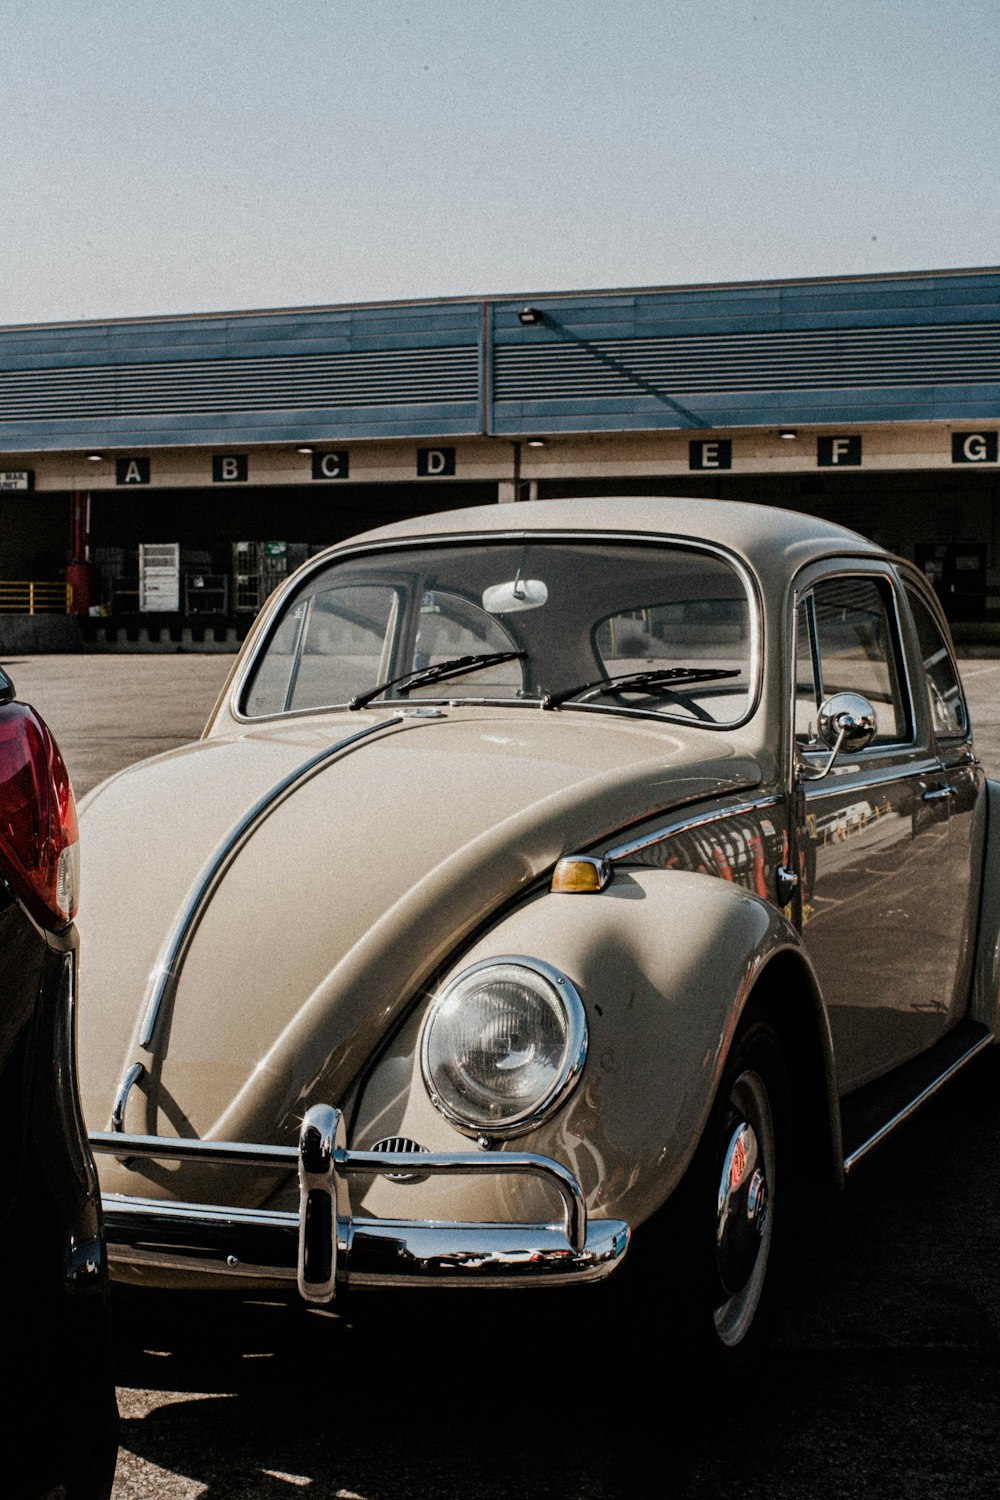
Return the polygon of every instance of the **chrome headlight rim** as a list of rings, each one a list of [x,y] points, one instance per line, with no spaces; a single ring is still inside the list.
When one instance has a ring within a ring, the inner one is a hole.
[[[587,1053],[588,1035],[586,1012],[578,990],[566,974],[547,962],[522,954],[499,954],[481,960],[461,970],[432,1000],[423,1024],[420,1043],[420,1059],[423,1082],[433,1106],[462,1134],[479,1140],[507,1139],[528,1133],[548,1119],[558,1110],[575,1087],[583,1068]],[[500,1122],[474,1121],[463,1115],[442,1098],[433,1080],[429,1055],[430,1040],[435,1018],[443,1006],[457,989],[485,970],[507,966],[522,967],[546,980],[562,1004],[567,1034],[562,1064],[551,1085],[541,1097],[518,1113]]]

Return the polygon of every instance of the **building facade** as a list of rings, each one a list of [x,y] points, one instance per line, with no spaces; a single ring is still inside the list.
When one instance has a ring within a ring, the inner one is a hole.
[[[59,580],[68,563],[97,566],[91,607],[137,609],[139,546],[173,544],[203,573],[230,580],[223,614],[235,607],[239,544],[288,544],[290,556],[399,516],[482,502],[517,503],[589,493],[675,493],[746,499],[819,512],[873,536],[925,567],[955,620],[1000,620],[1000,268],[773,282],[432,301],[0,328],[0,580]]]

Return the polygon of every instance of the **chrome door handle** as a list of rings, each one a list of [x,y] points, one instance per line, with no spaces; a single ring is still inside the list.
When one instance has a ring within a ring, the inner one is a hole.
[[[926,802],[935,802],[945,800],[957,795],[957,790],[952,785],[948,784],[943,786],[933,788],[926,790],[922,793],[922,800]]]

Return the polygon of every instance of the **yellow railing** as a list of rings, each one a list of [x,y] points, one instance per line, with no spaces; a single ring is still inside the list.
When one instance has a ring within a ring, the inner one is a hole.
[[[68,614],[72,611],[73,593],[72,585],[63,582],[47,581],[22,581],[0,580],[0,612],[13,612],[25,614],[51,613]]]

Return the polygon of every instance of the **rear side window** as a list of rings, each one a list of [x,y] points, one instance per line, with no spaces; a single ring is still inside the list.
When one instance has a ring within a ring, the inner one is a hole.
[[[964,737],[968,731],[968,717],[959,679],[948,645],[938,625],[922,597],[908,585],[907,593],[918,640],[932,722],[937,738]]]

